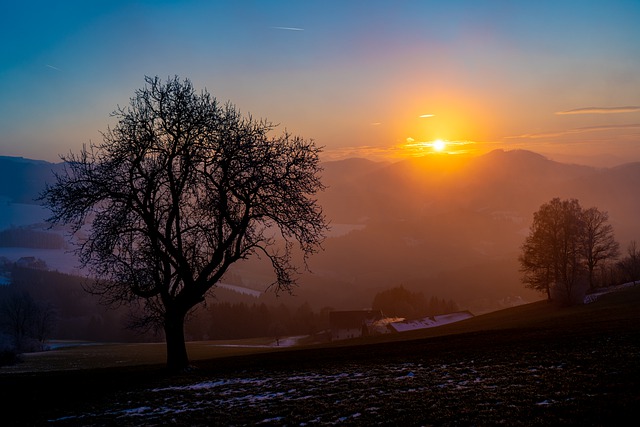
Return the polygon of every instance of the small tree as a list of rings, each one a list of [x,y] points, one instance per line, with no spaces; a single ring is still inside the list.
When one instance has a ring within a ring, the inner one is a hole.
[[[319,148],[311,141],[289,135],[268,137],[275,126],[268,122],[243,117],[232,104],[221,105],[206,91],[196,93],[190,81],[173,78],[165,82],[147,77],[145,87],[136,92],[127,108],[118,108],[112,115],[118,119],[117,125],[103,134],[103,142],[62,158],[67,166],[54,185],[46,188],[41,198],[52,211],[51,223],[72,224],[75,233],[90,222],[90,232],[76,249],[80,260],[96,280],[87,290],[102,296],[104,302],[114,305],[140,302],[142,313],[138,318],[139,327],[157,326],[164,330],[167,347],[167,367],[173,370],[185,370],[189,365],[184,336],[184,318],[216,285],[231,265],[239,260],[262,254],[270,261],[275,273],[274,287],[276,291],[290,291],[296,284],[297,269],[292,261],[296,242],[305,260],[320,247],[327,224],[314,195],[324,188],[319,178]]]
[[[434,313],[429,313],[428,305],[426,299],[422,293],[409,291],[401,284],[400,286],[381,291],[375,295],[372,304],[372,309],[381,311],[385,315],[391,317],[420,318]]]
[[[33,299],[31,295],[25,291],[12,290],[0,304],[0,323],[5,332],[12,338],[12,343],[13,347],[17,352],[37,350],[42,349],[44,343],[50,336],[55,327],[56,319],[56,313],[52,306],[48,304],[39,303]]]
[[[52,304],[48,303],[40,303],[36,305],[36,309],[34,316],[31,333],[32,337],[38,341],[43,348],[46,340],[50,338],[55,330],[58,318],[57,312]]]
[[[627,256],[622,259],[618,264],[618,268],[619,268],[623,275],[623,280],[635,283],[640,280],[640,251],[635,240],[631,241],[627,249]]]
[[[14,291],[5,299],[0,307],[0,317],[3,327],[12,339],[15,350],[19,352],[25,350],[28,338],[31,338],[31,333],[37,306],[29,293]]]
[[[594,269],[604,261],[616,259],[620,255],[619,244],[615,240],[613,232],[613,227],[608,222],[608,213],[600,211],[595,207],[592,207],[583,211],[582,216],[583,228],[582,247],[584,259],[588,272],[589,282],[589,286],[592,290],[594,286]]]
[[[555,197],[550,202],[543,204],[534,216],[529,235],[525,239],[519,259],[523,280],[526,286],[546,293],[549,301],[552,297],[552,286],[562,297],[566,303],[572,303],[577,295],[578,288],[588,279],[589,285],[593,284],[593,272],[596,266],[607,260],[618,257],[618,244],[614,240],[612,227],[607,223],[608,215],[595,208],[583,210],[577,199],[561,200]]]
[[[549,300],[551,300],[551,285],[555,284],[564,288],[569,298],[573,286],[576,282],[580,264],[579,244],[581,233],[581,224],[580,219],[581,207],[576,199],[562,201],[558,198],[554,198],[549,202],[542,205],[539,210],[535,213],[529,234],[524,242],[519,260],[524,283],[529,287],[546,293]]]

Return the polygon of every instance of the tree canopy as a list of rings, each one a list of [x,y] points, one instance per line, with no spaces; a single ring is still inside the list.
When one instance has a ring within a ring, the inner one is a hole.
[[[519,259],[523,280],[526,286],[546,293],[548,298],[552,299],[551,290],[558,291],[564,301],[570,303],[575,299],[579,287],[585,284],[592,286],[593,272],[596,266],[604,261],[617,258],[619,253],[618,243],[614,239],[612,226],[608,222],[608,214],[595,208],[583,209],[577,199],[566,199],[555,198],[541,206],[534,216],[529,235],[525,239]]]
[[[433,316],[450,313],[454,312],[458,310],[456,303],[451,300],[440,299],[434,296],[428,300],[422,292],[413,292],[400,285],[400,286],[384,290],[377,293],[374,297],[372,304],[372,309],[381,311],[385,316],[392,317],[403,317],[409,319],[414,319],[429,316]]]
[[[267,121],[245,117],[231,103],[221,104],[205,90],[196,92],[190,81],[176,77],[164,81],[146,76],[144,88],[136,91],[127,107],[118,107],[112,114],[118,122],[105,132],[101,143],[62,157],[67,167],[57,175],[55,184],[46,188],[41,197],[53,213],[51,223],[71,224],[79,239],[77,250],[81,263],[97,279],[89,290],[100,295],[109,304],[141,302],[142,314],[138,319],[138,326],[162,326],[167,342],[167,365],[173,369],[185,369],[188,365],[184,336],[184,320],[189,311],[203,300],[234,262],[258,254],[271,262],[275,275],[272,285],[276,291],[290,291],[297,283],[298,269],[292,259],[297,246],[305,262],[320,246],[328,225],[314,195],[325,188],[320,180],[319,149],[313,142],[285,132],[279,136],[269,136],[276,126]]]

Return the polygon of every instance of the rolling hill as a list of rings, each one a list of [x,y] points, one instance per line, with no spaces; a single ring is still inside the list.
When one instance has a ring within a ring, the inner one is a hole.
[[[606,295],[592,304],[563,309],[542,301],[499,311],[438,328],[294,349],[232,349],[213,346],[209,343],[190,343],[189,350],[197,370],[179,375],[169,375],[163,368],[164,350],[161,345],[119,345],[67,348],[29,357],[27,369],[2,370],[0,396],[7,409],[3,417],[13,425],[38,425],[54,421],[62,425],[108,425],[211,424],[255,424],[277,415],[297,423],[316,417],[336,419],[345,414],[362,413],[357,425],[368,425],[382,421],[394,425],[428,418],[437,425],[483,424],[532,425],[625,425],[636,412],[640,384],[637,357],[640,351],[640,287]],[[374,413],[364,412],[368,408],[376,408]]]

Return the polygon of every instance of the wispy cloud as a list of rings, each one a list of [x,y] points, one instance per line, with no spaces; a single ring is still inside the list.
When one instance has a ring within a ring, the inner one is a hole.
[[[419,118],[428,118],[436,116],[433,114],[422,114],[424,115],[420,115]]]
[[[277,30],[294,31],[304,31],[304,29],[303,28],[293,27],[286,27],[278,26],[274,26],[269,28]]]
[[[556,137],[590,132],[605,131],[615,130],[632,129],[640,129],[640,124],[626,124],[624,125],[612,125],[594,126],[569,129],[564,131],[536,133],[531,133],[505,137],[507,139],[532,139]]]
[[[58,71],[63,71],[57,67],[47,64],[45,64],[45,67]]]
[[[640,112],[640,106],[622,106],[620,107],[590,107],[580,108],[556,112],[555,115],[563,115],[586,114],[616,114],[621,113]]]

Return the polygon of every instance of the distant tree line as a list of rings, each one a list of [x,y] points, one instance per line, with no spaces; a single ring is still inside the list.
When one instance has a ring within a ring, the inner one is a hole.
[[[11,285],[0,286],[0,311],[2,319],[3,348],[11,348],[19,352],[40,350],[48,338],[107,342],[120,342],[163,341],[162,334],[143,334],[130,328],[132,316],[130,308],[108,309],[100,304],[97,297],[84,291],[87,282],[85,278],[58,272],[21,267],[5,262],[3,268],[10,269]],[[257,299],[220,288],[215,293],[222,301],[212,298],[208,299],[206,305],[191,313],[185,325],[185,335],[187,340],[222,340],[264,337],[279,338],[295,335],[312,335],[321,341],[323,332],[329,329],[329,314],[333,309],[328,306],[315,311],[307,301],[299,305],[276,303],[267,295]],[[401,286],[377,293],[372,308],[381,310],[386,316],[413,318],[432,316],[457,311],[459,307],[453,301],[434,297],[427,298],[421,293],[412,292]]]
[[[101,305],[98,298],[84,291],[88,279],[53,271],[20,267],[5,260],[0,267],[10,278],[10,284],[0,286],[0,332],[2,336],[0,350],[9,349],[20,352],[41,350],[48,339],[79,340],[106,342],[157,342],[165,339],[161,333],[144,334],[132,327],[131,319],[136,319],[129,306],[113,310]],[[225,303],[209,297],[205,306],[193,312],[188,318],[185,332],[188,340],[207,340],[267,337],[279,338],[284,336],[315,334],[328,329],[330,307],[315,312],[306,301],[297,306],[293,304],[274,304],[268,294],[257,299],[219,288],[216,293]]]
[[[315,313],[306,301],[297,307],[291,307],[284,304],[270,305],[263,303],[254,303],[250,304],[243,302],[232,303],[226,302],[219,303],[211,304],[195,313],[186,323],[186,335],[189,340],[220,340],[262,337],[270,337],[277,339],[285,336],[304,335],[315,335],[321,333],[329,328],[329,312],[333,309],[326,307]]]
[[[422,292],[411,292],[401,285],[397,287],[382,291],[376,294],[373,300],[372,309],[377,310],[381,310],[384,315],[388,317],[401,317],[409,319],[415,319],[430,316],[434,316],[459,311],[458,305],[454,301],[450,300],[440,299],[434,296],[427,298]]]

